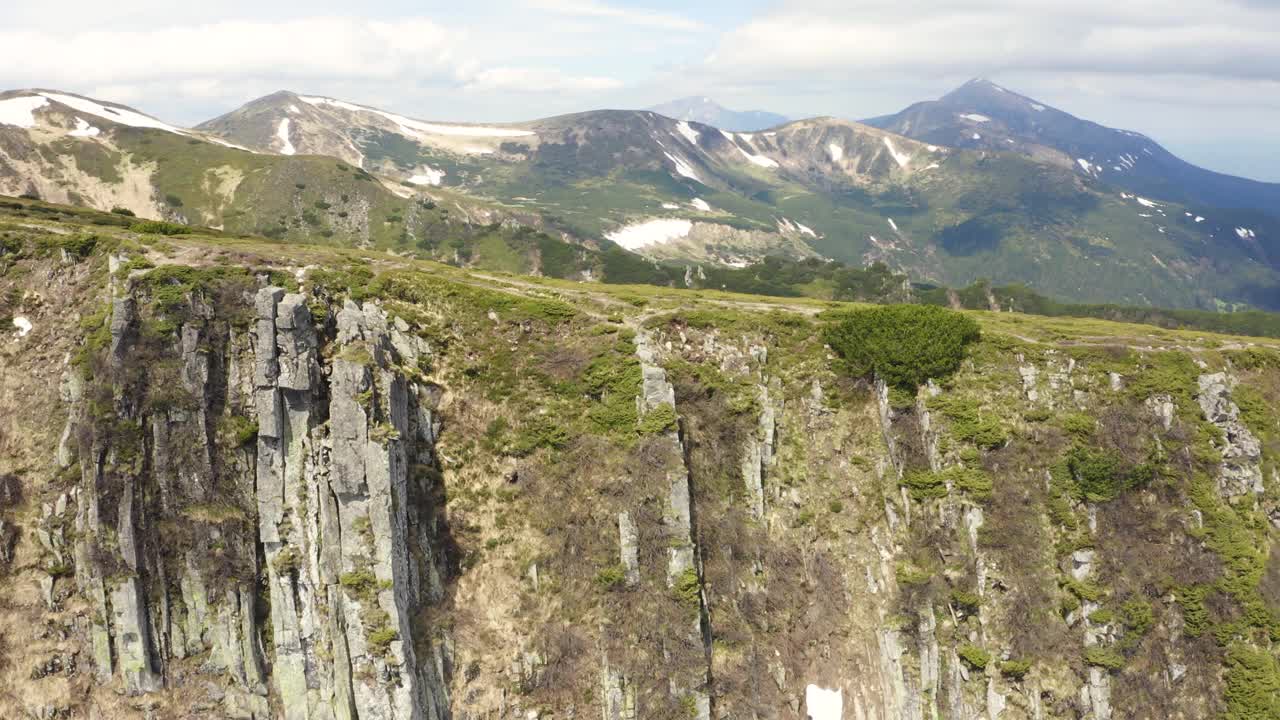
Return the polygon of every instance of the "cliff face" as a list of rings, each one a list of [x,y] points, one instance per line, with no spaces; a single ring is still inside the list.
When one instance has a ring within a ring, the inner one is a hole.
[[[66,235],[37,226],[7,228],[1,293],[15,329],[0,345],[0,538],[4,717],[338,719],[635,718],[1095,718],[1270,717],[1276,706],[1279,575],[1269,553],[1277,516],[1274,459],[1280,392],[1280,353],[1237,341],[1108,324],[983,317],[985,335],[957,375],[912,397],[840,375],[808,306],[767,306],[673,292],[644,298],[582,286],[530,286],[387,258],[315,257],[296,249],[100,236],[90,253],[68,253]]]

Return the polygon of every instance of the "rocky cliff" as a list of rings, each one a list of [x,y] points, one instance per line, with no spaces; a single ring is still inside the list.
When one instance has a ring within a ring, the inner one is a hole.
[[[846,376],[819,332],[848,308],[680,292],[494,278],[400,258],[200,237],[160,238],[38,221],[0,227],[0,309],[11,329],[0,343],[0,604],[0,708],[4,717],[337,719],[670,718],[954,719],[1276,717],[1280,677],[1271,638],[1280,636],[1280,572],[1269,554],[1276,527],[1280,352],[1251,341],[1097,322],[976,313],[985,333],[956,374],[909,393]]]

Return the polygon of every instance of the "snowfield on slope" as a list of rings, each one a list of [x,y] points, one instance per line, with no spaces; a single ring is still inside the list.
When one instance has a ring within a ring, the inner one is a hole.
[[[0,125],[10,125],[25,128],[34,128],[37,122],[33,112],[48,105],[48,100],[42,97],[22,96],[0,101]]]
[[[635,250],[654,245],[663,244],[685,237],[691,232],[693,223],[689,220],[677,219],[653,219],[631,224],[609,233],[604,237],[629,250]]]
[[[697,131],[692,128],[688,123],[684,121],[677,122],[677,130],[692,144],[697,145],[700,135]]]
[[[891,155],[900,167],[905,168],[910,164],[910,154],[906,153],[899,153],[892,142],[888,137],[884,137],[883,142]]]
[[[87,99],[58,93],[40,92],[40,96],[67,106],[77,111],[93,115],[126,126],[141,128],[157,129],[177,134],[186,135],[186,131],[153,118],[134,111],[123,108],[109,107]]]
[[[330,106],[358,113],[366,113],[380,116],[395,123],[409,135],[421,134],[466,137],[523,137],[535,135],[532,131],[509,128],[502,128],[479,126],[451,125],[424,122],[387,112],[328,98],[299,96],[300,100],[314,106]]]
[[[73,137],[94,137],[100,134],[100,129],[93,126],[81,118],[76,117],[76,129],[68,134]]]
[[[422,173],[411,176],[407,181],[416,185],[424,185],[439,186],[446,174],[445,171],[432,168],[429,166],[423,166],[424,169]]]
[[[833,690],[811,684],[806,687],[805,700],[806,714],[810,720],[842,720],[843,706],[842,690],[837,688]]]
[[[702,182],[697,174],[687,162],[669,152],[664,152],[664,154],[675,166],[677,174],[700,183]]]
[[[280,121],[276,135],[282,144],[280,153],[284,155],[295,155],[296,149],[292,143],[290,137],[290,131],[291,119],[285,118]]]

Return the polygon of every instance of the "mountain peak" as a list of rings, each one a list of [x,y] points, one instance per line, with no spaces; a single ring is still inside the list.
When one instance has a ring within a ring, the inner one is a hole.
[[[679,120],[698,122],[725,130],[751,132],[778,126],[787,122],[788,118],[782,115],[761,110],[737,111],[726,108],[707,96],[689,96],[648,108],[650,111]]]

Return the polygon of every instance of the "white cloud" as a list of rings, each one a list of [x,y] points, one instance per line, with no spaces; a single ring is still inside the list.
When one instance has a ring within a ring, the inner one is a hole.
[[[540,92],[591,91],[611,90],[621,87],[623,83],[617,79],[599,76],[572,76],[555,69],[512,67],[500,67],[483,70],[477,73],[466,83],[465,88],[470,91]]]
[[[948,73],[959,67],[974,75],[1010,69],[1058,72],[1081,71],[1206,74],[1224,77],[1274,77],[1280,73],[1280,9],[1244,6],[1227,0],[1184,0],[1180,2],[1081,0],[1071,3],[1018,0],[969,0],[942,5],[914,0],[872,0],[855,4],[814,1],[790,2],[725,34],[708,63],[711,69],[733,76],[761,72],[771,75],[801,72],[840,73],[855,70]]]
[[[591,0],[527,0],[527,6],[536,9],[564,15],[612,20],[633,25],[684,31],[702,30],[703,24],[683,16],[653,11],[619,7]]]
[[[124,30],[54,32],[0,29],[0,68],[23,68],[28,72],[39,72],[43,84],[69,83],[92,84],[126,84],[163,77],[181,78],[189,82],[229,82],[239,77],[269,75],[278,77],[381,78],[456,75],[464,68],[456,53],[466,40],[462,35],[424,18],[409,18],[393,23],[325,17],[275,22],[228,21],[211,24]]]

